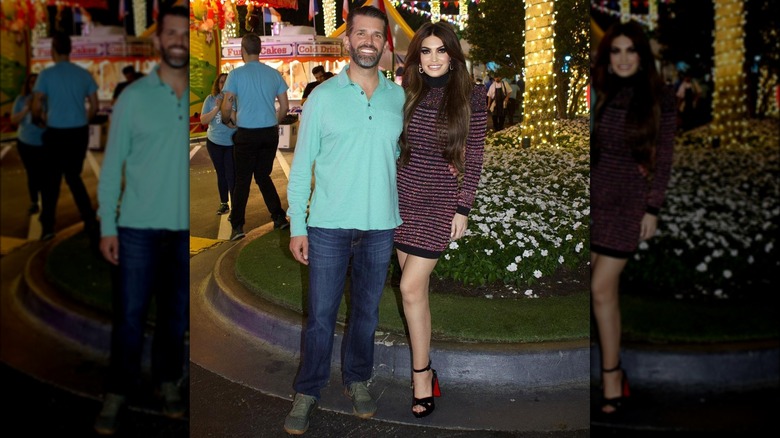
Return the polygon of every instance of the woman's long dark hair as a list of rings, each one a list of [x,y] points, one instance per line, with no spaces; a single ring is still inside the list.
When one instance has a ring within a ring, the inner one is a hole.
[[[615,74],[610,72],[610,54],[613,41],[619,36],[625,36],[631,40],[640,62],[639,70],[629,79],[634,87],[626,118],[626,142],[630,147],[633,155],[637,162],[645,167],[651,175],[655,168],[655,148],[659,131],[661,104],[664,84],[657,71],[649,42],[641,25],[633,21],[617,23],[609,28],[603,37],[598,47],[592,77],[594,89],[597,95],[597,99],[594,111],[595,116],[593,133],[596,137],[600,120],[607,105],[621,90],[625,82],[620,80]],[[598,141],[594,141],[592,155],[594,161],[598,159]]]
[[[430,88],[423,77],[424,73],[419,73],[421,57],[422,40],[430,36],[436,36],[441,40],[451,61],[450,77],[444,89],[444,97],[437,116],[438,134],[441,138],[447,138],[442,156],[462,174],[464,170],[465,147],[468,135],[471,115],[471,94],[473,85],[465,63],[465,58],[458,39],[450,25],[443,22],[432,23],[427,22],[418,29],[409,45],[404,70],[403,80],[406,98],[404,109],[404,128],[401,138],[401,148],[400,165],[409,163],[411,148],[407,136],[410,121],[415,110],[426,95]]]

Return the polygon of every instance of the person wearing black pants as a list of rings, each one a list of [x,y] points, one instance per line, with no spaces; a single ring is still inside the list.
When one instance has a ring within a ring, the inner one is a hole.
[[[244,65],[234,69],[229,73],[222,90],[224,97],[221,106],[222,113],[229,114],[235,108],[237,131],[233,134],[235,174],[235,181],[232,210],[230,217],[232,228],[230,240],[234,241],[245,237],[243,226],[245,222],[245,212],[253,175],[271,215],[275,229],[285,229],[290,227],[278,194],[270,176],[272,169],[279,138],[278,127],[280,121],[286,116],[289,105],[287,94],[288,86],[278,71],[260,62],[261,40],[257,35],[249,33],[242,38],[241,52]]]
[[[42,209],[39,219],[42,226],[41,240],[50,240],[54,235],[55,216],[63,174],[70,189],[90,239],[96,248],[100,237],[97,217],[88,193],[81,178],[81,174],[89,140],[89,122],[96,114],[98,105],[97,94],[97,83],[88,71],[69,60],[72,47],[70,37],[66,34],[56,31],[52,36],[51,50],[54,64],[40,72],[33,89],[32,116],[34,123],[45,122],[46,130],[42,136],[44,159],[44,183],[42,189]],[[85,101],[89,103],[85,111]]]
[[[234,196],[230,221],[233,227],[242,227],[245,222],[245,212],[253,175],[275,225],[282,219],[286,223],[286,213],[282,206],[280,198],[270,175],[273,167],[279,137],[277,125],[272,127],[252,129],[239,128],[233,137],[234,146],[233,147],[235,171],[235,185],[233,191]]]

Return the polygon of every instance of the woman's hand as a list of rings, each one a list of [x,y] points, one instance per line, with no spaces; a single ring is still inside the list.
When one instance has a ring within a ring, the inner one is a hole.
[[[451,230],[451,240],[454,241],[460,239],[464,234],[467,228],[467,217],[459,213],[456,213],[452,221]]]
[[[654,235],[657,228],[657,216],[649,213],[645,213],[643,218],[641,222],[640,237],[640,241],[648,240]]]

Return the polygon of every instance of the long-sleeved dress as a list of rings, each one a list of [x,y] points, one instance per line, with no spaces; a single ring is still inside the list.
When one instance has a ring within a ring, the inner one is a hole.
[[[639,164],[632,155],[631,150],[625,139],[627,133],[625,121],[633,91],[632,87],[626,86],[608,103],[600,119],[596,134],[598,157],[591,162],[591,251],[618,258],[628,258],[638,248],[642,218],[646,212],[657,215],[664,201],[671,171],[676,118],[673,95],[667,90],[661,101],[660,129],[656,146],[656,168],[651,181],[642,175]]]
[[[471,118],[465,152],[464,173],[460,187],[457,178],[449,169],[449,164],[442,154],[446,142],[438,137],[435,122],[442,101],[444,88],[431,88],[415,111],[409,124],[407,140],[411,146],[410,161],[405,165],[399,165],[397,176],[400,214],[403,222],[396,230],[394,240],[396,248],[409,254],[427,258],[438,258],[450,242],[452,220],[456,212],[467,216],[473,204],[482,169],[484,145],[487,126],[486,97],[484,87],[478,86],[473,89],[471,97]]]

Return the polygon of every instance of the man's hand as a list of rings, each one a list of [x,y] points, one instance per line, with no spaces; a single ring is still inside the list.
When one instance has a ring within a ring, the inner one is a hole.
[[[305,265],[308,265],[308,236],[295,236],[291,238],[289,247],[295,260]]]
[[[119,265],[119,252],[118,254],[119,246],[118,239],[115,235],[113,236],[106,236],[101,238],[99,246],[101,253],[106,260],[110,263],[114,265]]]

